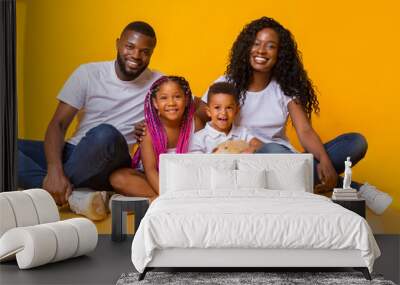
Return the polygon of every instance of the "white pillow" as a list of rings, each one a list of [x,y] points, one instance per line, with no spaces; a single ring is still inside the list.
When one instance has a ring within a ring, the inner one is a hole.
[[[211,170],[211,189],[214,190],[222,189],[225,190],[236,190],[236,184],[237,186],[236,179],[236,170],[219,169],[213,168]]]
[[[235,165],[234,161],[225,162],[221,161],[217,161],[219,162],[212,166],[210,164],[206,165],[193,164],[187,163],[172,162],[168,163],[167,168],[167,174],[168,172],[166,187],[168,192],[171,191],[202,190],[211,190],[211,169],[223,169],[224,171],[228,171],[234,169]]]
[[[311,182],[309,178],[310,176],[310,171],[307,162],[303,160],[293,160],[289,159],[281,160],[254,159],[250,160],[241,159],[237,161],[239,170],[255,171],[265,169],[266,171],[266,176],[267,188],[273,190],[307,191],[308,187]]]
[[[306,192],[308,183],[307,182],[307,174],[306,176],[307,170],[304,162],[295,164],[290,168],[284,169],[285,170],[279,169],[269,169],[267,172],[267,188],[275,190],[280,190],[301,191]]]
[[[264,170],[234,170],[218,169],[212,168],[211,173],[211,186],[212,190],[237,190],[243,188],[266,188],[267,184],[266,171]]]
[[[240,188],[267,188],[267,171],[264,169],[260,170],[236,170],[236,175],[237,187]]]

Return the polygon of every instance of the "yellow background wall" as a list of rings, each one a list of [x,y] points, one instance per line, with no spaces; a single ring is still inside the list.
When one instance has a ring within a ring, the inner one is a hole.
[[[170,1],[153,0],[143,1],[121,0],[116,1],[102,0],[17,0],[17,42],[19,125],[20,138],[43,139],[45,130],[57,103],[55,98],[66,79],[77,66],[85,62],[110,60],[115,57],[115,40],[124,26],[134,20],[143,20],[152,24],[158,36],[158,45],[152,58],[151,67],[169,74],[183,75],[189,80],[195,94],[201,95],[212,81],[224,72],[229,50],[234,40],[244,25],[252,20],[264,15],[273,17],[292,31],[303,54],[304,64],[320,93],[321,115],[312,121],[322,140],[326,141],[344,132],[356,131],[366,135],[370,147],[366,157],[353,171],[355,179],[372,183],[393,196],[396,201],[383,217],[373,217],[376,229],[388,232],[400,231],[400,223],[396,221],[400,212],[400,156],[398,147],[400,139],[400,120],[397,113],[400,108],[400,85],[398,79],[400,63],[400,41],[398,37],[400,26],[400,5],[398,1],[354,1],[342,0],[332,1],[294,0],[282,1],[270,0],[236,1],[229,0],[213,1]],[[296,140],[293,129],[289,137]]]

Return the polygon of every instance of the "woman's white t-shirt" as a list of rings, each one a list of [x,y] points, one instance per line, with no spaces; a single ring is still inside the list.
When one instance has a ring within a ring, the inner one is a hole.
[[[276,81],[272,79],[265,89],[257,92],[247,91],[244,103],[241,107],[240,113],[236,119],[236,125],[245,127],[257,138],[266,143],[277,143],[285,146],[296,152],[295,148],[290,143],[286,135],[286,125],[288,118],[288,110],[287,105],[293,99],[290,97],[285,95]],[[221,82],[228,81],[225,76],[222,76],[214,82]],[[207,93],[202,98],[203,102],[207,102]]]

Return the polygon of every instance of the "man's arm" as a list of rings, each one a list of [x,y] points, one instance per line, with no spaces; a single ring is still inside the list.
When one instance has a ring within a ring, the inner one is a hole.
[[[44,145],[47,164],[47,174],[43,182],[43,188],[49,192],[53,197],[58,205],[64,205],[68,200],[68,198],[72,191],[72,186],[69,180],[65,175],[63,168],[62,155],[64,144],[64,140],[67,129],[78,111],[79,110],[65,103],[60,102],[57,107],[52,119],[49,124],[46,132]]]
[[[204,126],[208,121],[210,121],[210,117],[207,115],[206,110],[207,104],[202,101],[201,98],[196,97],[194,100],[196,109],[196,115],[202,122]]]

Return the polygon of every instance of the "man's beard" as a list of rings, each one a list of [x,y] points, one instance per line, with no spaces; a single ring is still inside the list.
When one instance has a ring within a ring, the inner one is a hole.
[[[124,75],[132,80],[133,80],[136,78],[147,68],[148,64],[142,67],[140,70],[136,71],[130,71],[126,70],[126,67],[125,62],[121,55],[118,52],[117,54],[117,62],[119,69]]]

